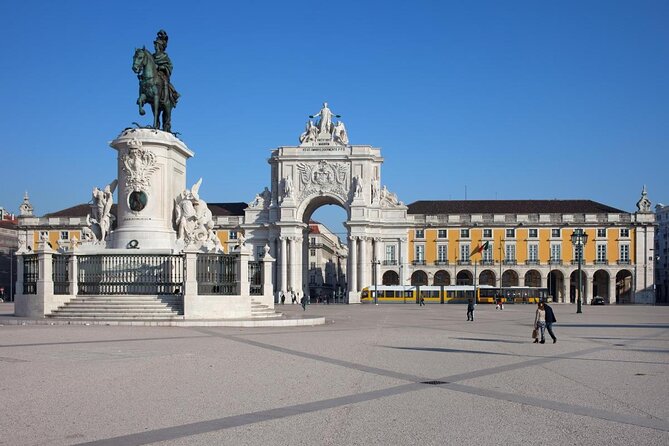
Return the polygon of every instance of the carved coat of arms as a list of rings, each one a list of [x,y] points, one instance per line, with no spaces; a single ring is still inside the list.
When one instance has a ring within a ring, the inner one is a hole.
[[[322,160],[316,164],[302,163],[298,163],[297,167],[299,174],[301,189],[300,198],[315,194],[322,194],[326,192],[330,192],[340,196],[345,201],[348,196],[348,176],[349,170],[347,164]]]

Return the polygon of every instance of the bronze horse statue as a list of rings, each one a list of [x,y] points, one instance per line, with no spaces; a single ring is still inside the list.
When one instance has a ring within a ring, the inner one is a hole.
[[[148,102],[150,104],[154,117],[153,128],[160,129],[160,124],[162,119],[162,130],[171,132],[171,113],[176,104],[178,96],[169,82],[169,78],[159,72],[158,67],[151,53],[144,47],[135,49],[132,68],[133,72],[137,73],[139,80],[139,96],[136,103],[139,107],[139,114],[143,116],[145,112],[143,108],[144,104]]]

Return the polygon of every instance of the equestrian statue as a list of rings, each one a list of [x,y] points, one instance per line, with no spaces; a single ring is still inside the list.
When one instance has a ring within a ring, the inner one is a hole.
[[[137,74],[139,81],[139,96],[137,100],[140,116],[145,114],[143,107],[145,103],[150,103],[154,118],[153,128],[160,129],[162,120],[162,130],[171,132],[171,111],[175,108],[180,95],[169,81],[173,67],[172,63],[166,51],[168,40],[168,35],[164,30],[160,30],[154,42],[155,53],[151,54],[145,47],[135,49],[133,60],[132,70]]]

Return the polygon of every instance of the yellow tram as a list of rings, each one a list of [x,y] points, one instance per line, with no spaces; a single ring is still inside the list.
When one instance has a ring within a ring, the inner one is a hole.
[[[362,303],[419,303],[419,295],[423,297],[425,303],[437,303],[442,304],[459,303],[463,304],[474,298],[477,303],[487,303],[494,304],[499,296],[504,303],[535,303],[548,300],[548,292],[547,288],[525,287],[507,287],[499,288],[486,285],[482,285],[475,287],[470,285],[424,286],[379,285],[364,287],[360,295]]]

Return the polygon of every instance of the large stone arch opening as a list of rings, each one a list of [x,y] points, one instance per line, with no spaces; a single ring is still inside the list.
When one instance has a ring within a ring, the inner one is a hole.
[[[506,287],[517,286],[519,285],[519,277],[517,272],[513,270],[507,270],[503,272],[502,277],[502,287]]]
[[[428,285],[428,278],[427,274],[423,271],[421,270],[417,270],[412,274],[411,279],[411,285],[415,286],[420,285]]]
[[[576,270],[571,273],[570,278],[570,288],[569,299],[570,303],[576,303],[578,297],[579,281],[578,270]],[[581,299],[581,303],[584,304],[588,301],[589,292],[588,294],[587,277],[585,271],[581,270],[581,287],[582,292]]]
[[[553,300],[553,302],[565,302],[565,284],[564,275],[561,271],[557,270],[553,270],[549,272],[547,279],[547,285],[549,293]]]
[[[438,286],[449,286],[451,283],[451,279],[450,274],[446,271],[444,270],[440,270],[435,273],[433,281],[433,285]]]
[[[382,285],[392,286],[394,285],[398,285],[400,284],[399,277],[398,273],[394,271],[390,270],[386,271],[383,275],[382,281]]]
[[[496,277],[495,273],[491,270],[487,269],[482,271],[479,276],[479,285],[483,285],[496,286]]]
[[[456,279],[456,285],[473,285],[473,275],[470,271],[466,270],[462,270],[457,272]]]
[[[306,227],[302,239],[302,265],[301,272],[304,291],[312,303],[329,302],[339,303],[344,301],[344,296],[347,289],[346,283],[347,249],[348,229],[343,223],[349,220],[349,216],[344,205],[335,197],[324,195],[308,202],[300,218]],[[332,223],[325,225],[318,216],[324,216],[324,210],[342,222],[338,225]],[[371,284],[379,284],[375,276]],[[332,213],[333,208],[340,212]]]
[[[632,288],[633,284],[631,271],[627,270],[620,270],[616,275],[616,303],[619,304],[632,303]]]
[[[602,297],[608,302],[610,302],[609,289],[610,281],[610,277],[608,272],[602,269],[602,270],[596,270],[593,276],[592,292],[591,297]]]
[[[530,270],[526,272],[524,279],[524,286],[527,287],[541,287],[541,274],[536,270]]]

